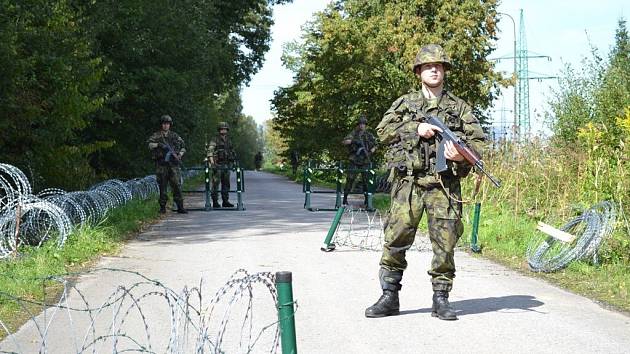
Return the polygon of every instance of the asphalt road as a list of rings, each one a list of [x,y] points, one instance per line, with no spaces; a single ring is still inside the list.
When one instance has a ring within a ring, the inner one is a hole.
[[[329,253],[319,251],[333,216],[332,212],[311,212],[304,210],[301,186],[276,175],[247,171],[246,176],[245,211],[192,212],[186,215],[172,213],[128,244],[119,255],[102,259],[95,267],[130,270],[159,281],[170,289],[199,286],[206,301],[210,300],[236,270],[244,269],[251,273],[262,272],[292,271],[294,298],[298,305],[295,317],[298,351],[304,353],[630,353],[630,317],[604,308],[590,300],[558,288],[543,281],[525,276],[485,260],[460,252],[455,255],[458,270],[451,301],[458,311],[459,321],[443,321],[430,317],[431,287],[427,271],[431,253],[415,251],[408,254],[409,267],[403,280],[400,316],[375,319],[364,318],[363,311],[379,297],[378,268],[379,252],[340,249]],[[227,352],[247,352],[237,344],[243,340],[243,333],[257,333],[258,328],[275,322],[275,308],[268,292],[259,286],[252,292],[253,301],[248,302],[246,297],[224,299],[236,304],[232,312],[218,312],[218,319],[228,323],[230,328],[222,339]],[[107,332],[113,330],[95,321],[51,309],[36,319],[41,329],[48,322],[47,348],[49,353],[76,353],[77,338],[84,338],[91,325]],[[140,307],[151,328],[151,337],[147,340],[143,321],[130,318],[125,324],[125,335],[153,343],[154,352],[167,352],[171,317],[169,313],[160,313],[161,300],[148,300]],[[135,274],[103,271],[79,277],[77,287],[91,306],[103,303],[113,291],[138,281]],[[34,322],[29,322],[14,336],[0,344],[0,351],[37,352],[41,346]],[[271,336],[267,330],[251,352],[269,352]],[[313,206],[327,207],[333,202],[330,195],[314,195]],[[117,312],[106,309],[101,321],[115,317]],[[96,346],[96,352],[113,352],[104,346]],[[254,308],[244,321],[244,309]],[[69,303],[81,298],[72,293]]]

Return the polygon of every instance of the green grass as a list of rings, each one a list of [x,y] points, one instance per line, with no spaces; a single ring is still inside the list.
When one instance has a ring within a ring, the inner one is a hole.
[[[43,280],[46,276],[77,271],[89,266],[100,256],[116,253],[125,241],[158,217],[157,199],[153,198],[146,201],[132,201],[123,206],[112,210],[104,221],[96,226],[87,226],[79,228],[73,231],[62,248],[58,248],[51,241],[39,248],[27,247],[22,247],[17,258],[0,261],[0,319],[14,332],[27,318],[27,313],[14,302],[10,300],[10,296],[37,301],[54,301],[59,294],[58,285],[53,282]],[[30,310],[36,313],[41,309],[36,306],[30,306]],[[7,334],[0,332],[0,339]]]

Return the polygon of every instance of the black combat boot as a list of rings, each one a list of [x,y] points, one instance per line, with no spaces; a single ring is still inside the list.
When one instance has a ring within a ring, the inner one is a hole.
[[[160,205],[159,213],[161,214],[165,214],[166,213],[166,209],[165,205]]]
[[[234,207],[234,205],[230,203],[227,199],[224,199],[222,203],[222,207],[225,208],[230,208]]]
[[[379,277],[383,293],[376,303],[365,310],[365,316],[369,318],[375,318],[395,315],[399,315],[399,298],[398,293],[401,288],[400,282],[402,278],[402,271],[392,271],[382,268],[379,272]]]
[[[214,208],[221,208],[221,206],[218,201],[218,199],[214,199],[213,197],[212,206]]]
[[[432,317],[437,317],[442,320],[457,320],[457,317],[455,311],[448,301],[449,292],[444,290],[435,290],[433,296]]]
[[[177,203],[177,213],[183,214],[187,214],[189,212],[184,208],[183,203],[184,202],[179,202],[181,203]]]
[[[348,198],[348,194],[344,192],[342,204],[343,205],[345,206],[348,205],[347,198]]]

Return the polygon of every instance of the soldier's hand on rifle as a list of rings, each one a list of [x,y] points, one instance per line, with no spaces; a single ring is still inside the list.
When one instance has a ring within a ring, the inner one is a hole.
[[[464,158],[455,147],[452,141],[448,140],[450,141],[446,141],[445,145],[444,156],[448,159],[453,161],[460,162],[464,160]]]
[[[436,131],[438,132],[442,132],[442,129],[434,125],[426,123],[420,123],[417,128],[417,134],[422,137],[427,139],[432,137],[434,136]]]
[[[350,139],[344,139],[346,140],[342,140],[342,144],[344,145],[348,145],[352,143],[352,140]]]

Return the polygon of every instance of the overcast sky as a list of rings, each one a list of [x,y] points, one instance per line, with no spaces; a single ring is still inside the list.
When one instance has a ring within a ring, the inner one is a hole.
[[[528,66],[532,75],[558,76],[565,63],[580,65],[581,58],[589,53],[589,42],[599,48],[601,54],[607,54],[614,42],[615,31],[619,17],[627,18],[630,13],[630,1],[618,0],[589,1],[585,0],[506,0],[501,2],[498,10],[512,16],[516,22],[516,30],[518,36],[520,9],[523,9],[526,36],[528,49],[531,53],[550,56],[553,60],[539,59],[530,59]],[[270,51],[266,54],[264,66],[253,78],[249,86],[242,89],[243,113],[254,117],[259,124],[272,117],[269,100],[273,97],[273,91],[280,86],[289,86],[292,81],[292,73],[282,66],[281,59],[283,44],[300,38],[302,25],[311,19],[314,12],[323,10],[330,1],[326,0],[294,0],[291,4],[275,6],[274,11],[275,24],[272,28],[272,41]],[[534,132],[541,130],[543,113],[547,109],[545,103],[551,92],[550,86],[557,86],[555,80],[534,81],[530,79],[530,103],[531,121]],[[491,58],[513,56],[513,23],[508,17],[502,16],[499,26],[499,38],[496,51]],[[506,89],[503,97],[495,102],[495,111],[492,115],[498,124],[501,119],[510,121],[513,113],[500,110],[513,110],[513,94],[511,89]],[[499,62],[496,69],[512,73],[513,64],[510,58]]]

